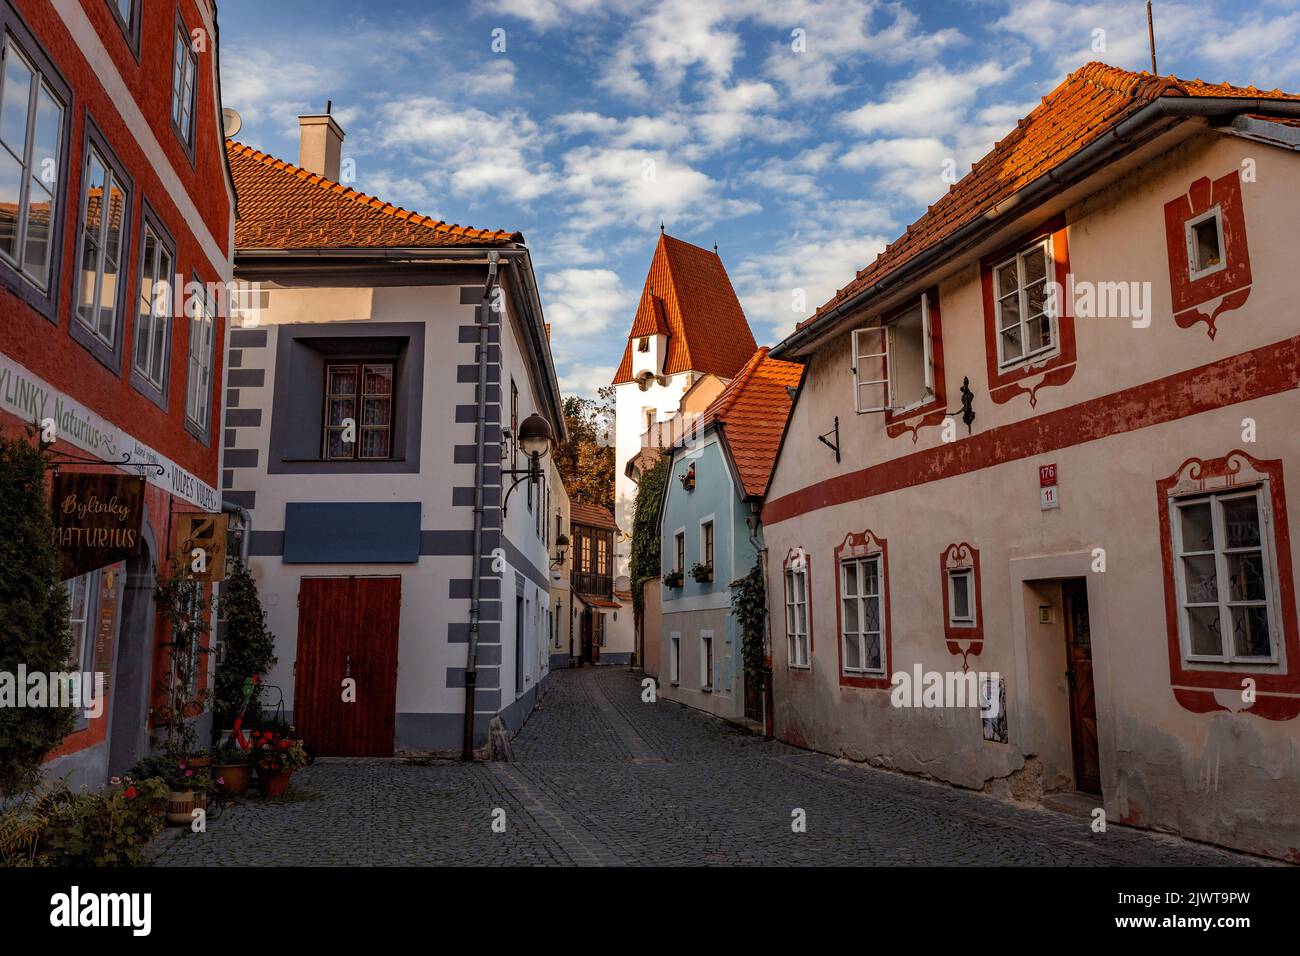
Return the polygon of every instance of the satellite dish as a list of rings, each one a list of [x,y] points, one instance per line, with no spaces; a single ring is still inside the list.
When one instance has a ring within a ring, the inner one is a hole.
[[[242,127],[242,119],[238,112],[232,108],[226,108],[222,109],[223,129],[224,136],[228,138],[234,137],[238,133]]]

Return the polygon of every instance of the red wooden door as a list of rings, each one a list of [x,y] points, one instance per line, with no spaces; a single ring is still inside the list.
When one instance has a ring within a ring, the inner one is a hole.
[[[1067,677],[1069,681],[1073,756],[1077,790],[1100,795],[1099,750],[1086,580],[1076,578],[1062,581],[1067,650]]]
[[[394,744],[397,655],[401,592],[401,577],[305,577],[300,581],[298,634],[293,717],[295,729],[319,756],[392,756]],[[344,681],[350,677],[354,681],[355,701],[344,700]]]

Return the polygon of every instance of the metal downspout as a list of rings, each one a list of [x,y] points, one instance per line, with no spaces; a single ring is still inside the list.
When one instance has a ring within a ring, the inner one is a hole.
[[[489,313],[493,291],[497,278],[500,256],[496,251],[489,253],[488,275],[478,312],[477,381],[475,460],[470,611],[467,660],[465,675],[465,709],[462,760],[473,761],[475,702],[476,688],[483,544],[484,486],[485,475],[489,332]]]

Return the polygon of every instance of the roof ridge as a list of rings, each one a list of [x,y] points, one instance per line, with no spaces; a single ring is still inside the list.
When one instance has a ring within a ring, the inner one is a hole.
[[[228,137],[225,141],[228,150],[233,148],[242,154],[269,167],[291,174],[303,181],[339,195],[353,202],[407,222],[451,235],[461,235],[474,238],[523,242],[522,233],[478,228],[454,224],[401,207],[328,178]]]

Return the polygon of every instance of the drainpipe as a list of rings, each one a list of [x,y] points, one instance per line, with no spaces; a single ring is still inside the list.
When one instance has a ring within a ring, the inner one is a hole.
[[[222,505],[222,512],[237,515],[243,530],[240,539],[240,554],[241,562],[246,564],[248,559],[252,527],[251,517],[247,509],[239,505],[223,500]]]
[[[462,760],[473,761],[475,701],[481,589],[481,564],[483,553],[483,529],[487,412],[488,360],[491,299],[497,280],[500,256],[494,251],[489,253],[488,275],[478,313],[477,384],[476,437],[470,611],[467,660],[465,675],[465,709]]]

